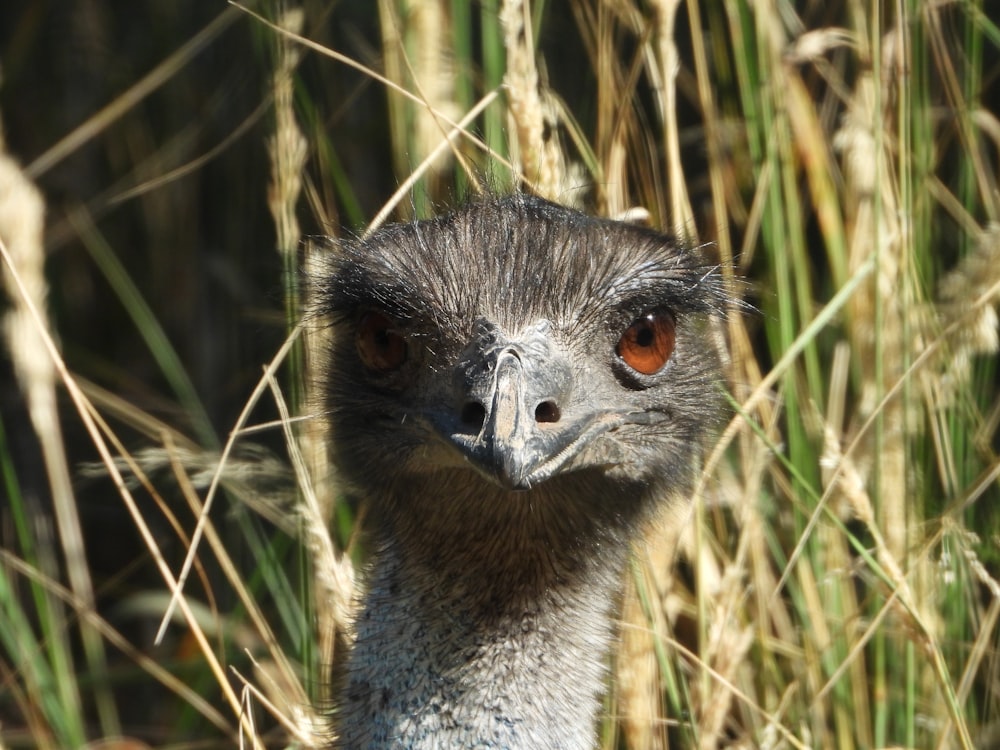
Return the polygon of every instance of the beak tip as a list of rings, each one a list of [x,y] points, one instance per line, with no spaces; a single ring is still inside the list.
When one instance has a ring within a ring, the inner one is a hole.
[[[452,442],[460,450],[467,464],[486,480],[506,491],[517,492],[528,491],[538,484],[536,473],[542,458],[524,449],[488,440],[460,441],[453,438]]]

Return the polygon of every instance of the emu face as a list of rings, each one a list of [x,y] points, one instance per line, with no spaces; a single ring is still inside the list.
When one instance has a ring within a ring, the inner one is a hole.
[[[476,203],[437,219],[386,228],[367,240],[344,249],[319,292],[322,310],[333,315],[336,331],[327,403],[339,465],[349,481],[373,497],[431,481],[444,486],[461,486],[467,496],[492,495],[494,490],[526,496],[560,480],[619,489],[677,484],[687,473],[692,451],[710,418],[715,361],[702,314],[716,311],[724,301],[718,275],[668,237],[643,228],[589,217],[536,198],[517,195]]]

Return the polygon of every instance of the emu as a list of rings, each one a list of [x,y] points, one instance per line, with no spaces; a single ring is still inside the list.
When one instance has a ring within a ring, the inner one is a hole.
[[[623,570],[637,529],[662,503],[680,504],[692,481],[694,459],[713,412],[718,365],[707,323],[725,307],[724,285],[716,270],[670,237],[646,228],[597,218],[521,194],[482,199],[432,220],[392,226],[336,251],[316,290],[318,308],[332,320],[333,342],[323,397],[329,418],[332,449],[340,474],[369,504],[373,560],[335,717],[338,748],[593,748]]]

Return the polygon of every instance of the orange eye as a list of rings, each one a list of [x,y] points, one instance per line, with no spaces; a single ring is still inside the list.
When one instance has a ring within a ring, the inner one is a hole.
[[[398,369],[407,359],[407,344],[405,338],[397,332],[395,322],[383,313],[371,312],[363,316],[358,326],[356,338],[356,347],[363,364],[373,371],[385,373]]]
[[[645,375],[655,374],[663,368],[673,352],[675,343],[675,321],[668,312],[652,313],[636,319],[622,335],[616,347],[616,353],[624,363],[639,373]]]

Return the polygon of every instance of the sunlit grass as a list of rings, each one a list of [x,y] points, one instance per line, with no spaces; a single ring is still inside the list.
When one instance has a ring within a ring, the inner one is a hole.
[[[259,746],[316,745],[325,737],[330,675],[348,640],[359,512],[339,495],[314,414],[322,331],[297,322],[307,306],[296,272],[310,265],[309,233],[363,232],[370,222],[424,216],[480,190],[526,189],[612,217],[644,207],[652,224],[706,247],[732,281],[734,310],[719,332],[726,343],[728,422],[720,424],[684,528],[653,526],[633,565],[601,745],[646,750],[671,747],[962,748],[987,747],[997,736],[998,491],[995,305],[1000,298],[997,102],[982,98],[1000,45],[997,19],[984,2],[835,3],[805,11],[787,3],[592,0],[568,4],[443,0],[407,10],[392,0],[381,0],[369,10],[379,38],[366,39],[364,60],[323,46],[323,23],[337,23],[338,9],[302,2],[301,29],[279,14],[230,8],[198,38],[210,45],[222,28],[240,22],[257,40],[271,104],[269,172],[258,175],[277,229],[259,251],[281,251],[288,343],[270,364],[236,424],[215,425],[151,308],[99,226],[108,202],[84,195],[70,225],[104,273],[184,416],[171,426],[82,381],[73,418],[107,446],[108,471],[136,479],[117,488],[164,580],[157,599],[124,592],[118,599],[157,628],[182,566],[148,529],[153,521],[192,554],[179,617],[153,660],[81,600],[22,486],[1,425],[0,458],[14,545],[0,560],[0,688],[5,746],[70,747],[120,731],[160,742],[246,738]],[[40,174],[182,70],[196,52],[179,39],[181,53],[44,155],[28,172]],[[387,141],[357,141],[328,126],[332,111],[351,104],[328,99],[320,82],[344,74],[347,62],[363,72],[365,82],[353,94],[387,119],[377,125]],[[166,686],[161,727],[134,726],[92,697],[104,678],[121,694],[144,679]],[[384,213],[363,195],[357,150],[391,177]],[[94,633],[141,676],[76,657],[83,631]],[[282,434],[287,460],[254,451],[261,433]],[[185,670],[186,689],[160,662]]]

